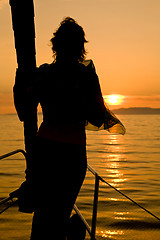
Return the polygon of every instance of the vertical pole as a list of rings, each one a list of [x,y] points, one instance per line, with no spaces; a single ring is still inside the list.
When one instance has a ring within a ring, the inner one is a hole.
[[[10,0],[11,11],[12,19],[12,25],[14,33],[15,45],[15,47],[17,55],[17,59],[18,69],[26,73],[33,71],[36,67],[36,61],[35,54],[36,56],[35,43],[35,35],[34,14],[34,7],[33,0],[26,0],[28,1],[22,0]],[[30,80],[29,78],[28,81]]]
[[[26,157],[27,169],[26,173],[29,173],[29,169],[31,165],[31,155],[32,143],[37,131],[37,107],[33,97],[32,96],[32,91],[31,91],[33,83],[35,77],[36,65],[35,35],[34,14],[34,7],[33,0],[10,0],[11,11],[12,19],[12,25],[14,33],[15,45],[17,56],[17,61],[18,67],[16,75],[14,90],[14,101],[17,112],[20,120],[24,122],[24,133],[25,147],[27,155]]]
[[[95,176],[95,186],[94,197],[93,208],[92,223],[91,236],[91,240],[94,240],[95,239],[96,229],[97,214],[98,200],[99,184],[99,177],[97,173]]]

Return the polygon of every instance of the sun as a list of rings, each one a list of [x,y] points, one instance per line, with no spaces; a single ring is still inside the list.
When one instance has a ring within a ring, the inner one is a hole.
[[[117,94],[114,94],[110,95],[104,96],[105,101],[109,104],[112,105],[119,105],[123,102],[124,96]]]

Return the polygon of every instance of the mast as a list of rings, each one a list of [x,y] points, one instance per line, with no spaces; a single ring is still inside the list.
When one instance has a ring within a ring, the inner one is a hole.
[[[35,36],[34,15],[34,9],[33,0],[29,0],[25,1],[21,0],[10,0],[11,9],[12,17],[12,23],[14,34],[15,41],[15,45],[17,56],[18,69],[25,71],[35,69],[36,65],[36,61],[35,54],[36,54],[35,47]]]
[[[33,140],[36,134],[37,130],[37,107],[33,100],[32,93],[32,83],[35,77],[36,63],[35,37],[34,12],[34,7],[33,0],[10,0],[11,11],[12,17],[12,25],[14,33],[15,45],[17,60],[18,67],[16,72],[16,76],[14,88],[14,101],[17,112],[20,120],[24,122],[24,131],[25,147],[27,154],[27,167],[26,174],[29,170],[31,165],[31,152]]]

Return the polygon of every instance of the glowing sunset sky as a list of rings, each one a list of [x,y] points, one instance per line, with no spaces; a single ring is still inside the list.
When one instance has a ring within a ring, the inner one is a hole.
[[[89,42],[86,46],[88,53],[87,58],[92,58],[95,64],[97,72],[99,76],[103,95],[119,94],[123,96],[123,101],[119,101],[119,105],[112,105],[111,108],[124,107],[160,107],[160,14],[160,0],[52,0],[35,0],[36,43],[37,57],[37,65],[47,62],[52,62],[52,53],[49,40],[52,36],[52,34],[58,26],[63,17],[68,16],[75,18],[79,24],[83,26],[86,33],[86,37]],[[10,11],[9,0],[0,0],[0,96],[0,113],[14,112],[12,93],[12,87],[14,83],[15,68],[17,67],[14,45],[13,33],[11,25],[11,15]]]

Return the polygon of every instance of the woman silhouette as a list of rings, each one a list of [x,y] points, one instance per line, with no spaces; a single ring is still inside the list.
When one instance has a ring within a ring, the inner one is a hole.
[[[106,128],[110,129],[121,122],[107,110],[102,96],[98,78],[92,60],[84,60],[86,53],[84,45],[86,43],[85,34],[82,27],[78,25],[74,19],[67,17],[61,22],[60,26],[51,39],[53,53],[55,60],[50,64],[44,64],[37,69],[37,75],[33,90],[35,101],[41,104],[43,115],[43,121],[37,133],[36,140],[33,146],[33,160],[31,168],[31,172],[34,189],[34,215],[33,219],[31,239],[65,239],[67,234],[67,225],[76,199],[85,177],[87,164],[86,151],[86,138],[85,129],[86,125],[92,129],[93,125],[97,128]]]

